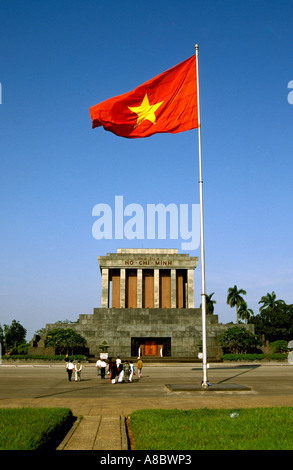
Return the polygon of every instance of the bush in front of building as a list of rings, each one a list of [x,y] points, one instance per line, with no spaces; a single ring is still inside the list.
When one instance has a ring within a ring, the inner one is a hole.
[[[233,326],[224,332],[219,338],[219,343],[222,348],[224,353],[241,354],[246,354],[254,351],[262,344],[260,339],[250,331],[244,327],[238,326]]]
[[[86,348],[87,343],[85,338],[71,328],[56,328],[49,331],[46,336],[45,343],[45,347],[51,347],[55,349],[55,354],[71,354],[71,355],[84,353]]]
[[[287,354],[282,353],[264,354],[263,353],[257,354],[251,354],[247,353],[249,354],[225,354],[221,356],[221,360],[226,361],[286,361],[287,359]]]

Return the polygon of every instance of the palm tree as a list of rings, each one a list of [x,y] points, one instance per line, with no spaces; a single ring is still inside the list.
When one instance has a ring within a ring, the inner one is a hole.
[[[214,294],[214,292],[210,294],[211,295],[205,294],[206,300],[206,313],[212,315],[214,312],[214,304],[216,304],[216,301],[211,299]],[[202,306],[202,304],[200,304],[200,309]]]
[[[242,298],[241,294],[246,295],[246,291],[242,289],[239,289],[239,291],[236,285],[232,288],[229,288],[228,291],[227,299],[227,303],[232,309],[235,305],[236,307],[236,313],[237,325],[238,323],[238,310],[239,306],[244,299]]]
[[[238,313],[240,318],[245,320],[245,323],[248,323],[248,320],[251,318],[249,317],[254,315],[254,313],[252,309],[248,309],[247,303],[244,300],[240,303]]]
[[[262,304],[260,303],[264,304],[259,308],[259,312],[267,308],[275,309],[277,307],[285,303],[283,300],[276,300],[276,295],[274,291],[271,294],[269,293],[268,292],[266,296],[262,296],[260,301],[257,303]]]

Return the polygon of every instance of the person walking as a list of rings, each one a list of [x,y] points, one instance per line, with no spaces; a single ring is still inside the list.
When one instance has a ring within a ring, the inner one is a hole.
[[[74,368],[75,372],[75,381],[80,381],[81,379],[81,371],[83,367],[79,360],[78,361]]]
[[[118,382],[121,383],[123,382],[124,374],[124,361],[121,361],[121,362],[118,367]]]
[[[107,365],[105,361],[103,360],[101,360],[100,369],[101,367],[101,379],[105,379],[105,374]]]
[[[124,366],[124,381],[127,382],[129,381],[130,373],[130,366],[128,361],[126,360],[125,359]]]
[[[142,376],[142,371],[143,363],[140,357],[138,357],[137,365],[138,377],[141,378]]]
[[[66,369],[68,374],[68,378],[70,382],[71,380],[72,375],[74,368],[74,366],[71,360],[69,360],[66,365]]]
[[[107,367],[108,369],[107,374],[111,375],[110,376],[110,382],[111,380],[112,372],[113,364],[112,359],[110,356],[108,359],[108,367]]]
[[[98,377],[101,373],[101,360],[100,357],[97,361],[95,366],[96,366],[97,371],[97,375]]]
[[[130,361],[129,366],[130,366],[129,381],[130,382],[132,382],[133,375],[135,374],[133,362],[132,364],[132,361]]]
[[[114,362],[113,361],[112,366],[110,377],[110,380],[112,384],[115,384],[116,382],[116,378],[118,374],[118,370],[116,364],[116,362]]]
[[[113,362],[111,356],[108,361],[108,364],[110,376],[110,383],[116,383],[117,370],[116,361]]]
[[[116,360],[116,364],[118,370],[120,363],[121,365],[121,360],[119,356],[117,356]]]

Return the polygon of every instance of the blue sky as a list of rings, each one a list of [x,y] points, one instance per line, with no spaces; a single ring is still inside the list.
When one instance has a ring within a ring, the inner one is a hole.
[[[114,240],[96,240],[92,234],[94,205],[104,203],[114,207],[114,196],[123,195],[125,205],[135,202],[143,207],[150,203],[199,204],[197,130],[176,134],[163,134],[144,139],[122,139],[100,128],[92,130],[88,108],[112,96],[127,92],[194,54],[194,44],[199,43],[200,93],[202,132],[206,282],[206,293],[215,292],[216,310],[221,322],[235,321],[235,311],[226,305],[227,289],[235,285],[246,290],[247,305],[257,313],[261,296],[273,291],[288,303],[293,303],[292,204],[292,141],[293,107],[288,101],[288,82],[293,80],[292,23],[293,5],[291,1],[182,0],[178,1],[82,1],[1,0],[0,80],[2,87],[2,102],[0,106],[1,203],[1,245],[0,324],[9,324],[15,318],[28,330],[27,339],[47,323],[65,319],[76,320],[80,313],[92,313],[94,307],[100,307],[101,282],[97,257],[120,248],[181,248],[182,240]],[[195,276],[195,305],[200,303],[200,261]],[[200,256],[200,247],[189,254]]]

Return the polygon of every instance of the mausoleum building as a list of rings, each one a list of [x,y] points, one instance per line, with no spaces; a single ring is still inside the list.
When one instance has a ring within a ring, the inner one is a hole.
[[[194,287],[194,274],[199,258],[180,253],[175,249],[117,249],[117,253],[109,253],[98,258],[102,282],[101,295],[101,307],[93,309],[93,314],[80,314],[78,323],[57,325],[66,328],[73,328],[86,339],[90,355],[96,356],[100,355],[100,344],[107,342],[109,355],[127,358],[140,355],[144,357],[187,358],[197,359],[202,339],[202,309],[195,308]],[[217,315],[212,314],[206,316],[207,344],[208,361],[220,359],[222,351],[218,343],[218,337],[232,325],[219,324]],[[56,328],[56,324],[46,324],[47,330]],[[196,299],[196,305],[200,307],[201,299]],[[246,325],[250,330],[253,325]]]

